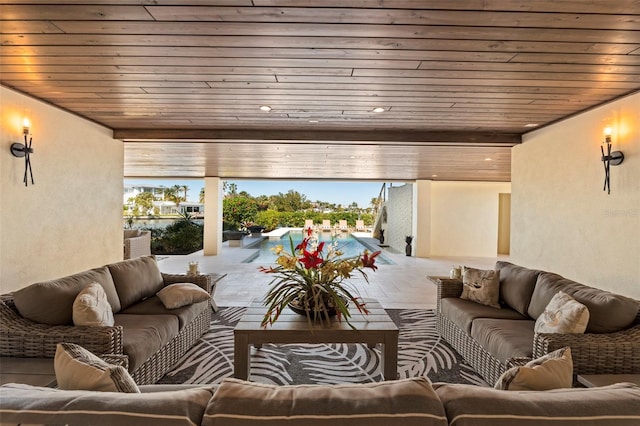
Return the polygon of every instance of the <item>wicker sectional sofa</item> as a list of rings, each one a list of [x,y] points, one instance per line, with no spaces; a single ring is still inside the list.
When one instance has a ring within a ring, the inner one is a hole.
[[[636,373],[640,371],[640,302],[575,282],[553,273],[530,269],[507,262],[497,261],[495,269],[500,271],[500,309],[460,298],[463,284],[459,279],[437,278],[437,325],[440,335],[456,349],[483,377],[488,383],[493,384],[509,368],[566,346],[570,346],[574,365],[574,374],[613,374]],[[534,333],[535,320],[541,315],[552,297],[561,290],[588,307],[590,317],[586,332],[581,334]]]
[[[210,275],[173,275],[161,273],[153,255],[107,265],[55,280],[33,284],[12,293],[0,296],[0,357],[53,358],[56,351],[56,344],[62,342],[77,343],[93,353],[122,359],[120,363],[127,366],[137,384],[153,384],[165,374],[210,326],[211,312],[209,301],[205,301],[170,310],[166,309],[155,294],[167,285],[180,282],[188,282],[196,284],[211,294],[213,284]],[[78,326],[73,325],[72,316],[73,303],[78,293],[91,282],[97,282],[103,287],[114,315],[115,325],[102,327]]]

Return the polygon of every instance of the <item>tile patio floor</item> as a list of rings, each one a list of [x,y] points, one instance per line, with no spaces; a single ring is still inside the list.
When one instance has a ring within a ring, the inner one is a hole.
[[[430,275],[448,275],[452,265],[463,265],[487,269],[493,268],[497,258],[457,257],[442,257],[422,258],[410,257],[385,250],[384,255],[395,263],[391,265],[381,264],[375,272],[368,270],[369,284],[360,278],[352,280],[363,296],[377,299],[385,309],[436,309],[436,288],[426,277]],[[246,306],[253,300],[262,299],[268,287],[271,277],[258,271],[258,267],[264,264],[259,262],[243,263],[243,261],[256,253],[256,249],[250,249],[239,247],[230,247],[224,242],[221,254],[216,256],[204,256],[202,251],[182,256],[170,256],[159,260],[159,266],[162,272],[171,273],[185,273],[189,261],[198,261],[202,273],[224,273],[228,275],[218,283],[214,298],[218,306]],[[509,260],[501,255],[500,260]]]

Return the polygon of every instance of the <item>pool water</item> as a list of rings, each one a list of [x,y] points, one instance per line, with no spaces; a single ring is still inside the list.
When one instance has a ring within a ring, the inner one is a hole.
[[[302,239],[302,232],[290,232],[278,240],[263,240],[259,248],[259,255],[251,260],[252,263],[260,262],[266,264],[275,263],[277,256],[271,249],[281,244],[286,252],[291,252],[289,237],[293,240],[294,247],[301,243]],[[350,234],[345,232],[333,236],[331,232],[317,233],[318,241],[327,244],[337,240],[338,244],[338,249],[343,253],[342,258],[347,258],[357,256],[361,254],[366,250],[372,252],[373,250],[369,249],[362,244]],[[376,259],[376,263],[381,264],[391,264],[392,262],[380,255]],[[326,254],[327,250],[326,248],[322,251]]]

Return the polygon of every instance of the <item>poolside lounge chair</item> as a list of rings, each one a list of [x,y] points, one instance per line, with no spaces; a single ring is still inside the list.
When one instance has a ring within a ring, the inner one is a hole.
[[[364,220],[356,220],[355,230],[358,232],[364,232],[365,230]]]
[[[330,220],[323,220],[322,223],[322,228],[321,226],[322,231],[331,231],[331,225]]]
[[[348,231],[348,227],[347,222],[346,220],[339,220],[339,230],[343,232],[347,232]]]
[[[305,220],[304,229],[305,231],[309,229],[314,229],[314,224],[312,219],[307,219]]]

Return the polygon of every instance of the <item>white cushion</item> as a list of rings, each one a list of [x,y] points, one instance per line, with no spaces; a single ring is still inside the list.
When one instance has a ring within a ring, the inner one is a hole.
[[[210,296],[208,292],[195,284],[191,283],[177,283],[166,286],[156,294],[167,309],[175,309],[184,306],[208,300],[210,300]]]
[[[535,390],[539,391],[562,388],[571,388],[573,381],[573,365],[570,348],[566,347],[550,353],[542,357],[531,361],[523,366],[514,367],[503,373],[494,386],[496,389],[509,390]]]
[[[73,321],[74,325],[83,326],[114,326],[114,318],[111,306],[108,301],[107,296],[102,286],[98,282],[94,282],[87,285],[76,297],[73,304]]]
[[[586,306],[578,302],[566,293],[559,291],[551,300],[546,307],[544,311],[537,319],[534,328],[535,333],[585,333],[589,319],[589,312]]]
[[[135,382],[124,367],[109,364],[92,353],[78,345],[70,343],[58,343],[54,360],[54,369],[59,389],[67,390],[85,390],[111,392],[139,393],[140,392]]]

